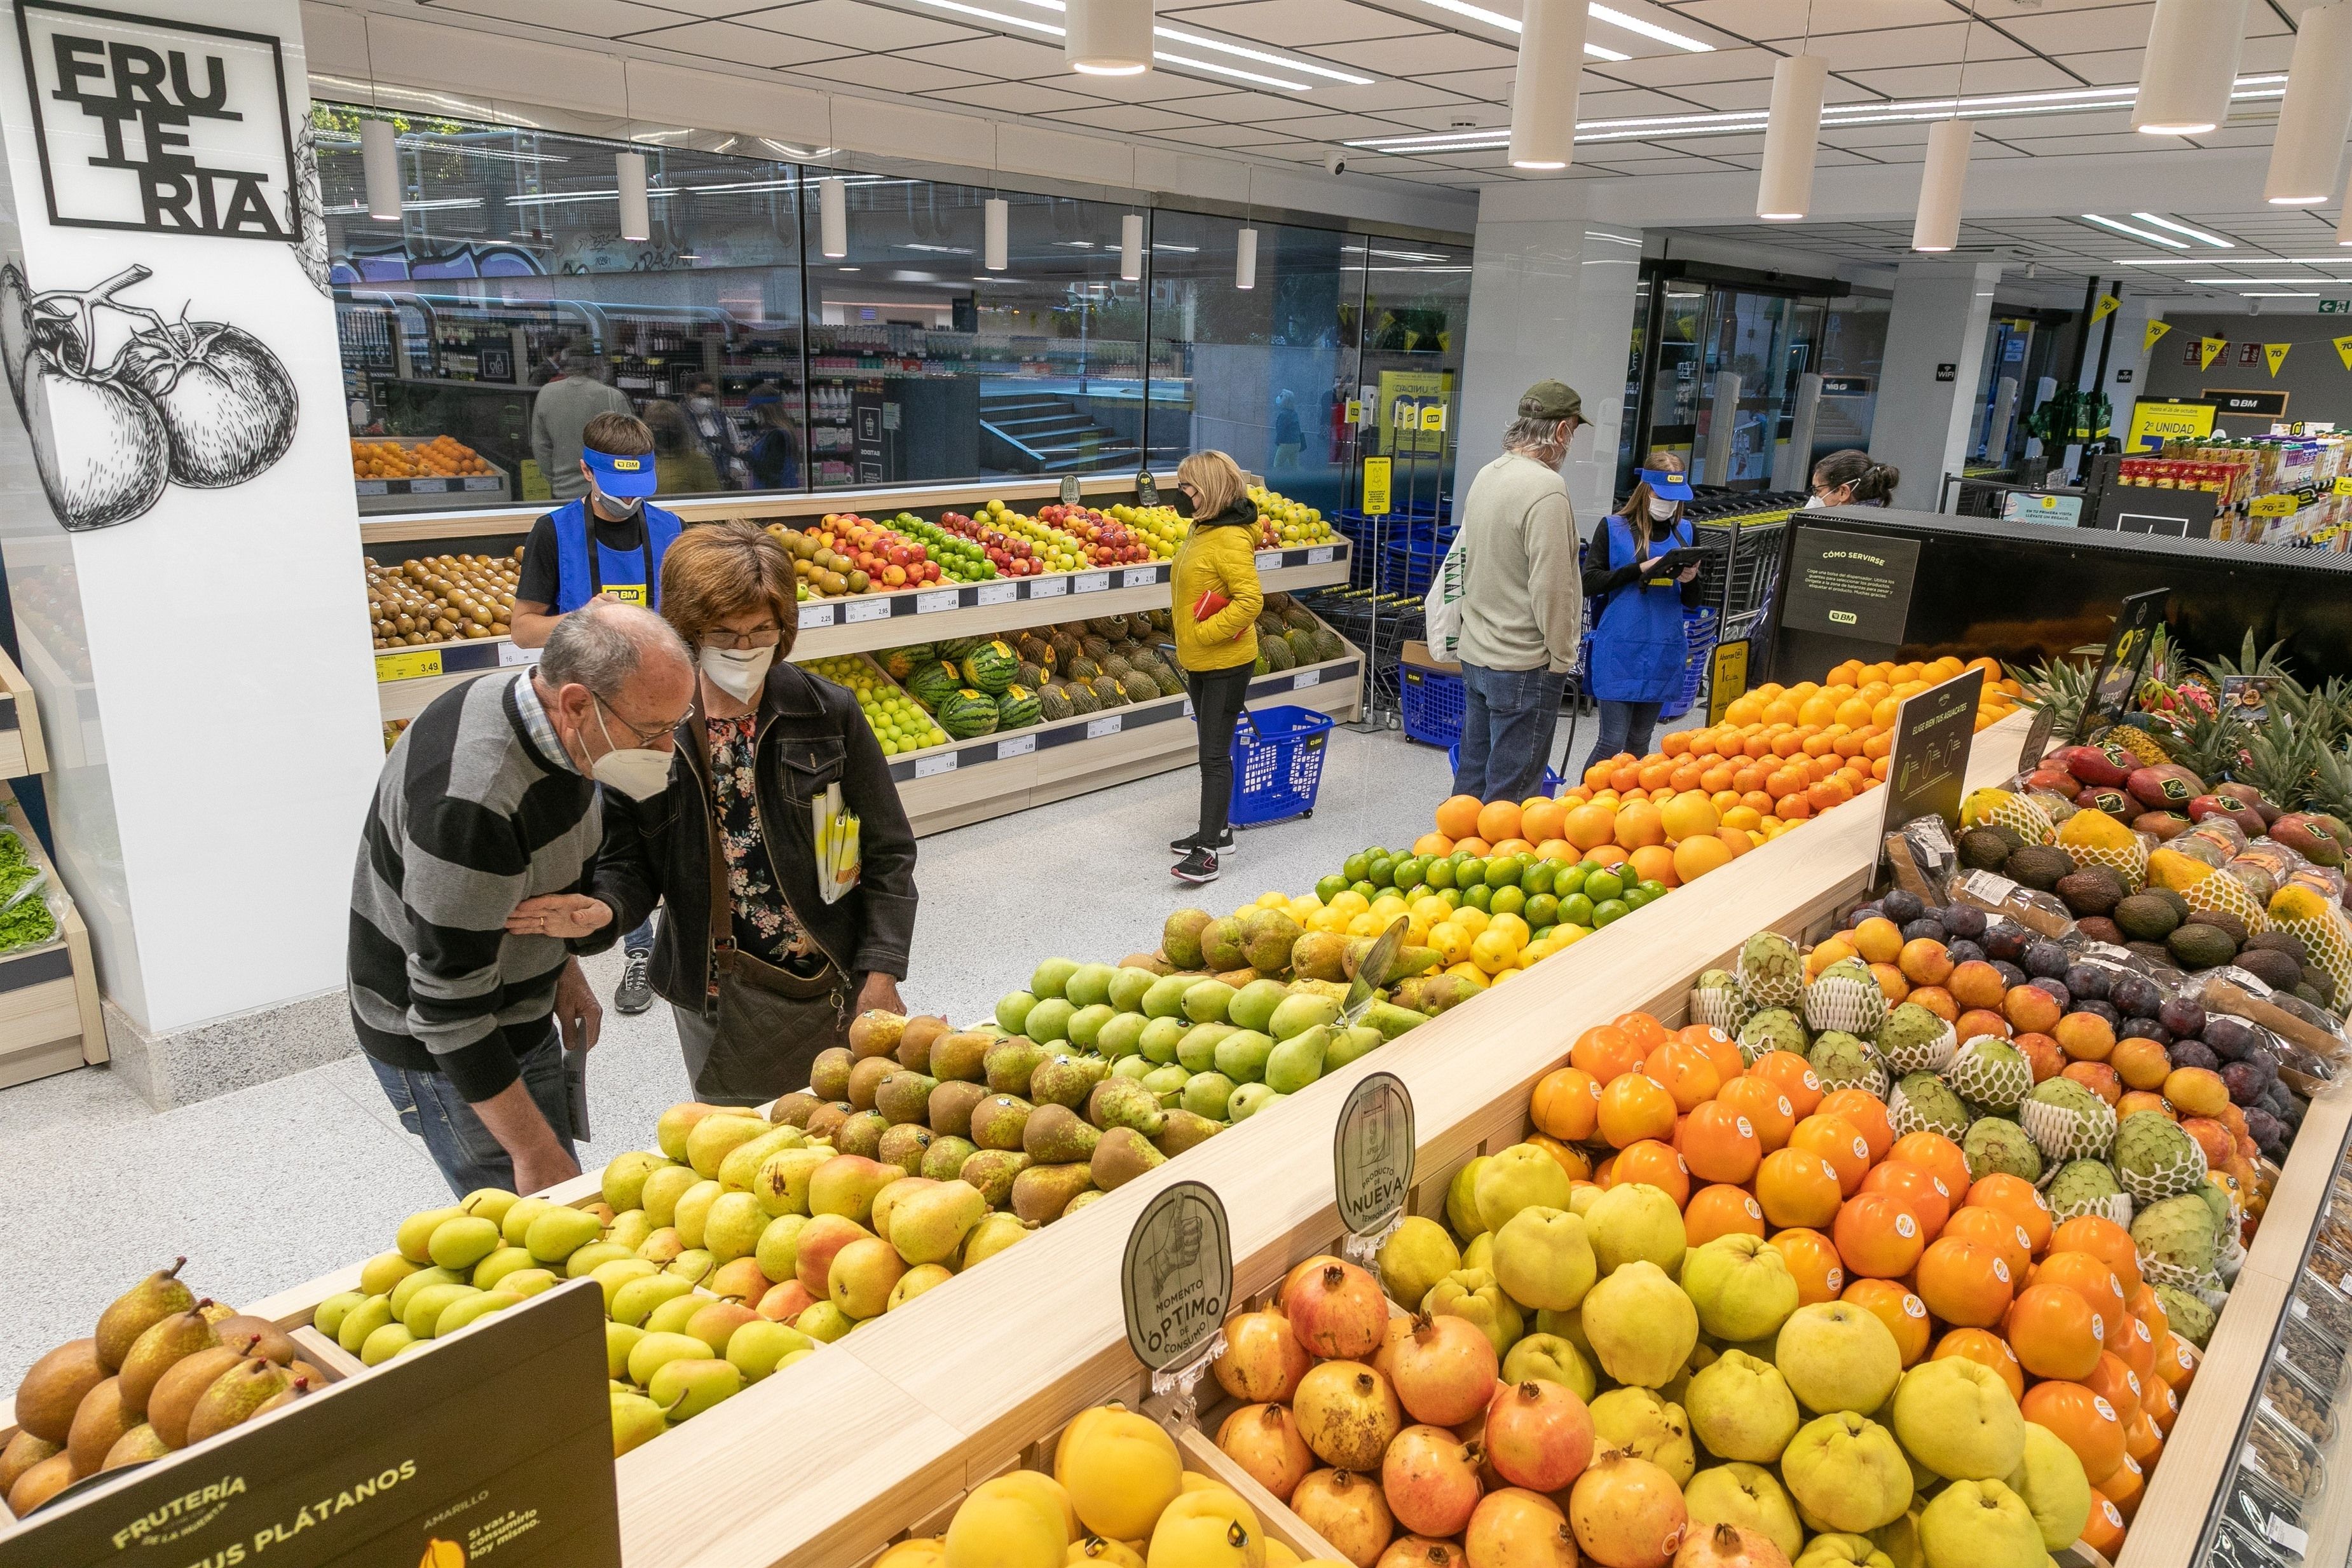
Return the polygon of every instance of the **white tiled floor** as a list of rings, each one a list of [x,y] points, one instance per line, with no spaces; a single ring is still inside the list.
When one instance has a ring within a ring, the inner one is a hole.
[[[0,1325],[0,1390],[13,1386],[29,1363],[58,1342],[86,1334],[103,1305],[142,1274],[187,1254],[186,1278],[201,1291],[240,1303],[384,1249],[405,1214],[447,1199],[421,1145],[403,1133],[362,1059],[354,1058],[159,1115],[100,1068],[0,1091],[0,1179],[15,1237]],[[960,1019],[986,1016],[999,994],[1022,986],[1037,960],[1058,954],[1108,960],[1155,945],[1165,915],[1191,904],[1224,911],[1270,888],[1300,892],[1370,842],[1402,846],[1423,831],[1450,779],[1442,751],[1337,729],[1313,818],[1245,832],[1220,883],[1198,891],[1168,879],[1167,840],[1192,825],[1199,785],[1186,769],[923,840],[919,874],[921,904],[908,1002]],[[648,1141],[658,1111],[688,1092],[666,1006],[634,1019],[609,1013],[593,1066],[591,1166]],[[621,961],[614,952],[590,965],[608,998]]]

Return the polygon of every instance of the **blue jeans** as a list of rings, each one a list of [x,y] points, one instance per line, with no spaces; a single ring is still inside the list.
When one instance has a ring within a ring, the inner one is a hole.
[[[484,1186],[514,1190],[513,1160],[445,1074],[398,1068],[370,1056],[368,1062],[407,1131],[422,1138],[432,1159],[458,1198]],[[573,1150],[562,1046],[551,1022],[543,1043],[522,1057],[520,1067],[524,1086],[568,1154]]]
[[[1538,793],[1549,759],[1567,675],[1541,668],[1521,671],[1494,671],[1465,663],[1462,667],[1465,707],[1454,792],[1486,800],[1521,800]]]
[[[1628,751],[1638,758],[1649,754],[1654,729],[1663,706],[1662,702],[1623,702],[1600,698],[1598,704],[1600,717],[1600,735],[1593,750],[1582,765],[1588,769],[1597,763]]]
[[[625,955],[650,954],[655,943],[655,916],[650,911],[644,921],[635,928],[625,936],[623,942]]]

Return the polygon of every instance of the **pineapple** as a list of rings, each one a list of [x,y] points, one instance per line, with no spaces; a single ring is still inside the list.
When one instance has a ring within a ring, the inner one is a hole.
[[[2258,651],[2251,628],[2245,632],[2239,658],[2200,661],[2199,667],[2218,689],[2225,678],[2252,676],[2292,679],[2281,656],[2284,643],[2275,643]]]
[[[2053,736],[2070,736],[2075,731],[2090,693],[2090,672],[2087,666],[2063,658],[2051,664],[2036,665],[2020,674],[2023,705],[2035,709],[2050,708],[2053,715]]]
[[[2343,750],[2315,748],[2312,755],[2312,772],[2307,788],[2307,809],[2352,822],[2352,746]]]
[[[2190,770],[2210,786],[2235,774],[2242,766],[2249,732],[2245,725],[2231,717],[2189,706],[2179,730],[2168,741],[2171,761]]]
[[[2238,775],[2242,781],[2253,785],[2267,800],[2284,809],[2293,809],[2307,796],[2314,771],[2315,748],[2309,735],[2287,722],[2272,723],[2248,735],[2245,764]]]
[[[2130,751],[2146,765],[2156,766],[2171,761],[2173,757],[2158,732],[2161,722],[2144,713],[2126,713],[2122,720],[2100,732],[2095,740],[2116,743]]]

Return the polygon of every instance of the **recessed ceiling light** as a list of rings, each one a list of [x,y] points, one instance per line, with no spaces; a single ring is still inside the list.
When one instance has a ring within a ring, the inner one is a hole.
[[[1515,33],[1521,32],[1523,24],[1520,20],[1471,3],[1467,0],[1424,0],[1430,5]],[[1582,47],[1585,55],[1612,62],[1624,61],[1633,57],[1626,53],[1606,47],[1587,40]],[[1597,17],[1605,7],[1592,6],[1588,14]],[[1710,49],[1712,46],[1702,45],[1697,47]]]
[[[2145,242],[2181,250],[2189,249],[2185,242],[2179,240],[2095,214],[2080,214],[2084,221],[2099,225],[2114,231]]]
[[[2235,248],[2233,243],[2209,233],[2151,213],[2136,212],[2131,214],[2135,219],[2176,233],[2187,235],[2208,245],[2221,248]]]

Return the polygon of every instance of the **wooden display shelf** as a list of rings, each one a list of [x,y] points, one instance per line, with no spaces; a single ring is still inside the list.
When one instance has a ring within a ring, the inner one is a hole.
[[[47,772],[48,765],[34,690],[22,671],[4,653],[0,653],[0,778],[14,778]]]
[[[58,920],[58,936],[48,944],[0,956],[0,1089],[110,1059],[88,931],[77,908],[69,906]],[[13,794],[0,785],[0,821],[20,836],[34,864],[47,873],[51,886],[64,885]]]

